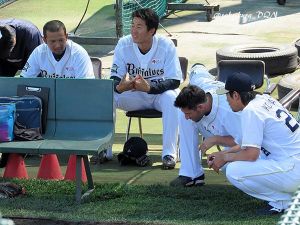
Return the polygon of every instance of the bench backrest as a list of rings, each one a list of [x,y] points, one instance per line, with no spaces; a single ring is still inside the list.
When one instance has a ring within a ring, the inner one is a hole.
[[[113,105],[113,84],[112,80],[91,79],[60,79],[38,78],[12,78],[0,77],[0,96],[16,96],[18,84],[40,87],[50,87],[48,107],[47,128],[44,137],[46,138],[55,136],[61,139],[91,139],[96,137],[100,134],[106,133],[109,130],[113,129],[114,116]]]
[[[101,80],[85,79],[83,84],[82,80],[76,79],[72,80],[66,79],[56,79],[56,136],[74,138],[78,137],[78,138],[82,137],[83,132],[87,138],[91,138],[99,136],[99,133],[105,133],[107,129],[111,130],[114,121],[113,104],[113,88],[111,80]]]

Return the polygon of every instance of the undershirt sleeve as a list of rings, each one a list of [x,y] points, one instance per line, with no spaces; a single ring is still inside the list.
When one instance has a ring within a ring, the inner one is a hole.
[[[147,93],[152,94],[160,94],[168,90],[173,90],[179,87],[181,81],[173,79],[167,79],[169,80],[165,80],[159,83],[155,83],[151,82],[150,85],[150,91]],[[121,79],[119,77],[115,76],[112,76],[109,78],[114,80],[114,91],[118,93],[119,93],[116,88],[116,86],[120,83]]]
[[[152,94],[160,94],[168,90],[173,90],[179,87],[180,83],[180,80],[172,79],[168,79],[163,81],[162,81],[158,83],[151,82],[150,85],[150,91],[147,93]]]

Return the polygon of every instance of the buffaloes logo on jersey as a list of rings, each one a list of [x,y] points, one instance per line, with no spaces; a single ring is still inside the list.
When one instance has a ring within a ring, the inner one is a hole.
[[[160,62],[160,60],[158,59],[152,59],[151,62],[152,64],[156,64]]]
[[[117,64],[113,64],[111,69],[111,73],[116,73],[117,75],[117,72],[118,68],[119,68]]]

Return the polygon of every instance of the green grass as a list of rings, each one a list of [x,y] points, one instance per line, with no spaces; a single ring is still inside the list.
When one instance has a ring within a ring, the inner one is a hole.
[[[16,180],[16,182],[26,187],[27,192],[26,196],[13,199],[4,199],[0,201],[0,206],[2,213],[6,216],[25,216],[53,218],[76,221],[113,221],[144,222],[154,224],[225,224],[246,224],[274,224],[280,218],[277,216],[270,217],[260,216],[254,216],[256,209],[264,206],[263,202],[254,199],[247,196],[231,186],[223,185],[208,185],[201,188],[173,188],[162,185],[150,185],[146,186],[134,185],[110,184],[101,184],[97,185],[95,190],[89,198],[82,205],[76,205],[74,201],[74,195],[75,187],[73,183],[67,182],[55,182],[35,180]]]

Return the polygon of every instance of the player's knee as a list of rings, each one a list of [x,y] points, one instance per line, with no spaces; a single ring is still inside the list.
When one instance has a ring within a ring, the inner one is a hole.
[[[241,172],[240,174],[241,169],[241,165],[240,165],[239,161],[235,161],[237,162],[232,162],[227,165],[226,170],[226,175],[227,179],[231,182],[229,183],[233,183],[238,180],[239,180],[240,176],[241,178]]]
[[[162,102],[165,102],[167,104],[171,102],[173,105],[173,103],[178,95],[178,92],[175,90],[169,90],[165,91],[163,94],[162,92],[161,98]]]

